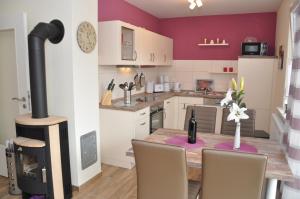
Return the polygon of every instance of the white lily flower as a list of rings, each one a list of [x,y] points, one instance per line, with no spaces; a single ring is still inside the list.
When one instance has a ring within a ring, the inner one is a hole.
[[[250,117],[244,112],[248,109],[246,108],[241,108],[235,103],[234,102],[230,108],[230,113],[227,118],[227,121],[235,120],[236,123],[240,122],[241,119],[247,119]]]
[[[232,94],[233,92],[231,88],[229,88],[224,99],[221,100],[221,106],[228,105],[230,101],[231,103],[232,100]]]

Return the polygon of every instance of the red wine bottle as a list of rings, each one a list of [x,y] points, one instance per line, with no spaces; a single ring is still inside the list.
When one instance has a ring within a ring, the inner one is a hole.
[[[188,136],[188,143],[193,144],[197,143],[196,142],[197,125],[197,123],[195,119],[194,109],[193,111],[192,109],[191,117],[189,121]]]

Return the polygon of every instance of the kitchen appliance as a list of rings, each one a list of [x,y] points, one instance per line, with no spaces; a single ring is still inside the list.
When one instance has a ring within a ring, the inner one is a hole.
[[[150,81],[146,83],[146,93],[153,93],[154,91],[154,82],[152,81]]]
[[[154,87],[154,92],[163,92],[164,90],[164,84],[155,84]]]
[[[170,90],[170,83],[166,83],[162,84],[164,85],[164,92],[169,92]]]
[[[181,84],[178,82],[174,82],[173,85],[173,91],[176,92],[180,92],[181,90]]]
[[[150,107],[150,134],[151,134],[155,131],[160,128],[163,128],[163,123],[164,111],[164,107],[163,103],[159,103],[159,104],[154,105]]]
[[[267,43],[261,42],[243,42],[241,47],[242,53],[242,55],[258,55],[263,56],[267,55],[268,51],[268,47]]]

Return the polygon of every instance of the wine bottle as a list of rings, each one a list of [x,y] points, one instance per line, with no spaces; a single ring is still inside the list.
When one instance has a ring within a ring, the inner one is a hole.
[[[197,127],[197,123],[195,119],[194,109],[193,111],[192,109],[191,117],[189,121],[188,136],[188,143],[193,144],[197,143],[196,142],[196,137]]]

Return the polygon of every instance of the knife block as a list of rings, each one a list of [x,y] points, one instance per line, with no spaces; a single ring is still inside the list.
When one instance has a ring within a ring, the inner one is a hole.
[[[110,91],[106,91],[103,95],[102,97],[101,104],[104,105],[111,105],[112,103],[112,92]]]

